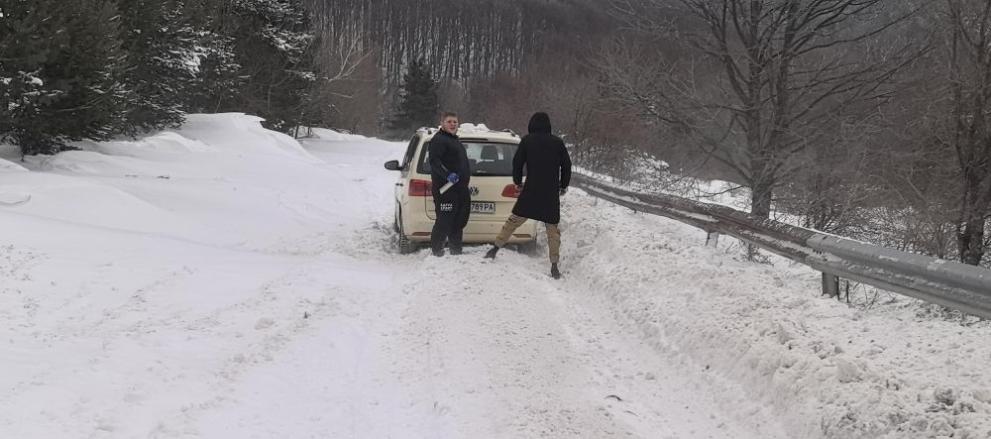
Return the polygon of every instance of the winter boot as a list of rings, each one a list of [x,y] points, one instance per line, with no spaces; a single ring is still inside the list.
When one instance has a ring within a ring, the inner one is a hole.
[[[497,246],[493,246],[492,248],[488,250],[484,256],[485,259],[494,259],[496,255],[496,254],[499,250],[501,248]]]
[[[561,275],[561,274],[558,268],[558,264],[556,263],[552,263],[551,266],[551,276],[555,279],[560,279]]]

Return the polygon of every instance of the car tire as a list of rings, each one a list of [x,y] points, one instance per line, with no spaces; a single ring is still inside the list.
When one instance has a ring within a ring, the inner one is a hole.
[[[393,226],[394,232],[399,233],[400,231],[399,221],[400,215],[400,211],[398,207],[398,205],[395,210],[394,217],[394,222]]]
[[[396,225],[397,229],[397,246],[399,253],[404,255],[409,254],[415,252],[418,248],[418,244],[408,239],[402,227],[402,223],[398,220]]]

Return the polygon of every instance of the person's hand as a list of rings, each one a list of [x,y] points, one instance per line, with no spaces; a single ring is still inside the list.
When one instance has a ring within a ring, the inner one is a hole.
[[[523,185],[519,184],[514,184],[514,186],[517,193],[522,192],[523,188]]]
[[[568,189],[567,187],[562,187],[561,189],[560,187],[559,194],[560,196],[564,196],[567,193]]]
[[[455,184],[459,181],[459,177],[457,173],[456,173],[451,172],[447,177],[447,181],[451,183],[451,184]]]

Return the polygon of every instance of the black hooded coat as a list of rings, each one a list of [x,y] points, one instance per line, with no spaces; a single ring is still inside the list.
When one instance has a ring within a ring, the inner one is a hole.
[[[552,134],[549,116],[545,113],[535,113],[530,120],[528,130],[529,134],[523,137],[513,158],[513,181],[518,185],[523,184],[523,189],[513,209],[515,215],[551,224],[558,224],[560,220],[560,189],[569,187],[571,173],[571,160],[563,141]],[[523,181],[524,167],[526,171],[526,181]]]

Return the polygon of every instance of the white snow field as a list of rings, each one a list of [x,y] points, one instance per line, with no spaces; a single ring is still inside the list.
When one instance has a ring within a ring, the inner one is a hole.
[[[908,299],[888,295],[870,310],[819,297],[818,273],[775,259],[772,265],[739,261],[737,245],[726,239],[721,248],[704,247],[704,233],[669,220],[631,212],[573,190],[563,199],[563,280],[549,278],[546,258],[503,251],[495,261],[483,261],[484,247],[469,247],[463,256],[436,258],[423,251],[403,257],[393,250],[392,195],[396,176],[381,164],[402,154],[403,145],[323,130],[301,143],[262,128],[257,118],[238,114],[192,115],[185,127],[132,141],[75,144],[82,150],[20,160],[7,146],[0,167],[0,438],[697,438],[991,438],[991,329],[986,323],[945,317]]]

